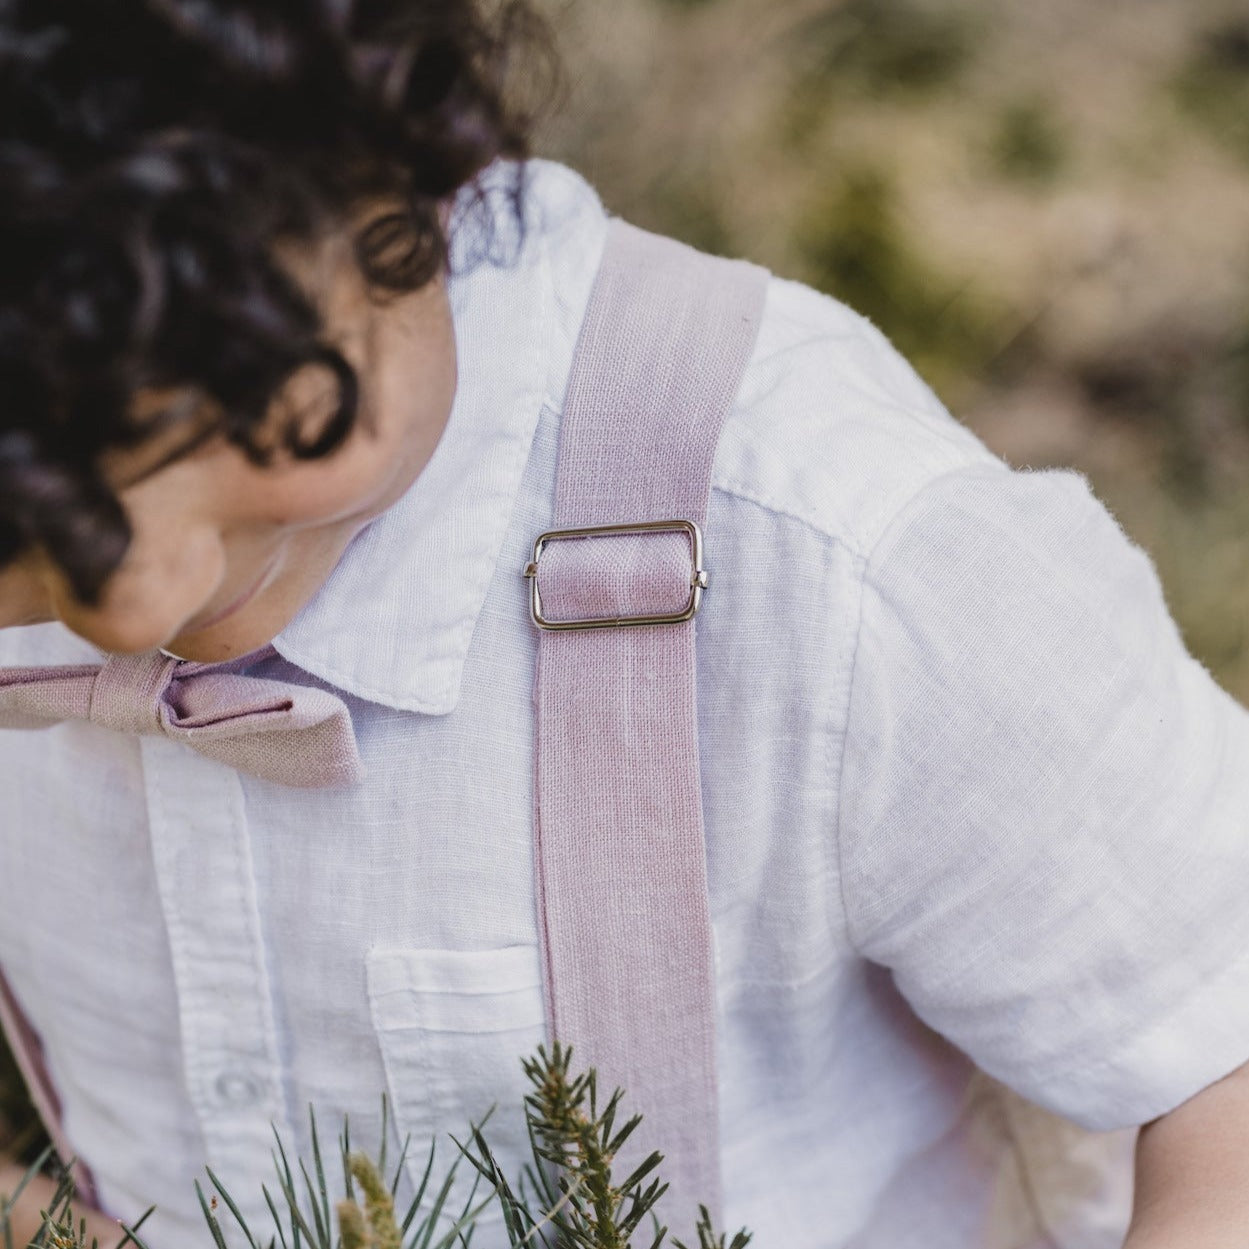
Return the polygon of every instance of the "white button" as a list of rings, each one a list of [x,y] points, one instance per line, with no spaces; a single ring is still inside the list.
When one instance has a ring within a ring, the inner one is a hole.
[[[224,1072],[215,1079],[214,1088],[221,1101],[227,1105],[238,1106],[250,1105],[259,1100],[262,1090],[260,1083],[252,1077],[242,1072]]]

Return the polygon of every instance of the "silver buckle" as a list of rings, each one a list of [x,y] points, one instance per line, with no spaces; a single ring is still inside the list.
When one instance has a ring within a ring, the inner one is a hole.
[[[547,630],[574,630],[682,623],[692,618],[699,609],[703,592],[708,586],[708,573],[703,567],[703,542],[701,530],[694,522],[675,519],[661,521],[603,525],[554,530],[543,533],[535,541],[532,558],[523,571],[530,584],[530,608],[533,621],[539,628]],[[544,547],[551,541],[612,535],[642,534],[653,532],[683,532],[689,537],[692,551],[692,568],[689,600],[681,611],[669,614],[628,616],[619,618],[594,618],[565,621],[550,621],[543,616],[538,584],[538,564]]]

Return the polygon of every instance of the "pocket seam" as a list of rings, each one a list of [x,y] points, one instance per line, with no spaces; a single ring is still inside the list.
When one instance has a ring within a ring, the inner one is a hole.
[[[366,953],[364,970],[372,1026],[380,1052],[395,1124],[401,1138],[410,1133],[414,1148],[405,1165],[413,1189],[423,1173],[430,1140],[436,1141],[435,1170],[420,1208],[427,1212],[456,1153],[446,1140],[448,1131],[460,1136],[494,1102],[496,1138],[506,1107],[516,1119],[526,1087],[519,1063],[538,1039],[545,1039],[545,1016],[537,946],[512,945],[471,952],[374,946]],[[499,1153],[518,1152],[512,1162],[528,1161],[528,1144],[522,1121],[513,1126]],[[473,1081],[448,1078],[450,1071],[475,1068],[488,1078],[474,1090]],[[478,1218],[483,1226],[502,1222],[502,1209],[494,1202]],[[491,1001],[505,1004],[503,1026],[489,1027]],[[508,1044],[508,1034],[525,1034],[530,1039]],[[482,1106],[475,1111],[468,1104],[480,1091]],[[440,976],[453,975],[456,983],[438,984]],[[466,1003],[463,1016],[457,1014],[456,1001]],[[532,1010],[522,1009],[526,998],[532,999]],[[460,1178],[469,1173],[461,1160]]]

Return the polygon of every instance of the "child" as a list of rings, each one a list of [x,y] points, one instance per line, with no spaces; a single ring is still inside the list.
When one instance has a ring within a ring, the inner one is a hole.
[[[498,77],[530,29],[518,5],[491,23],[466,0],[276,3],[20,1],[1,8],[0,389],[0,667],[242,658],[245,673],[330,693],[348,709],[363,777],[329,788],[292,787],[97,715],[3,737],[0,753],[0,968],[45,1054],[72,1145],[93,1171],[102,1209],[128,1220],[156,1202],[147,1238],[156,1249],[204,1236],[192,1185],[208,1163],[261,1225],[273,1126],[305,1146],[304,1107],[375,1140],[380,1090],[417,1144],[520,1099],[522,1056],[545,1035],[533,878],[533,631],[520,572],[549,520],[566,381],[608,227],[595,193],[567,169],[521,164],[527,124],[506,106]],[[1249,1209],[1249,935],[1249,719],[1184,651],[1150,565],[1072,472],[1012,473],[957,424],[872,327],[830,298],[773,278],[757,342],[718,449],[707,534],[714,581],[698,632],[699,735],[716,970],[725,1223],[792,1249],[1120,1244],[1128,1213],[1114,1186],[1141,1123],[1133,1248],[1240,1244]],[[525,1150],[518,1119],[500,1114],[494,1141],[508,1166]],[[1095,1132],[1050,1159],[1058,1115]],[[504,1244],[497,1213],[473,1243]]]

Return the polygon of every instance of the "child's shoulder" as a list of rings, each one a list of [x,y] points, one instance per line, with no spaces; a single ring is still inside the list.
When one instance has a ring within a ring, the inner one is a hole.
[[[841,302],[800,283],[771,276],[758,342],[722,439],[714,487],[790,515],[865,555],[905,504],[933,480],[962,469],[1006,468],[967,427],[956,421],[911,366],[872,323]]]
[[[760,334],[721,440],[713,484],[716,489],[788,515],[864,554],[900,509],[931,480],[966,466],[1006,467],[967,428],[956,421],[900,353],[872,323],[836,299],[797,282],[773,275],[769,279]],[[606,237],[609,215],[594,187],[577,172],[553,161],[531,160],[526,195],[552,271],[555,300],[547,401],[557,409]]]

